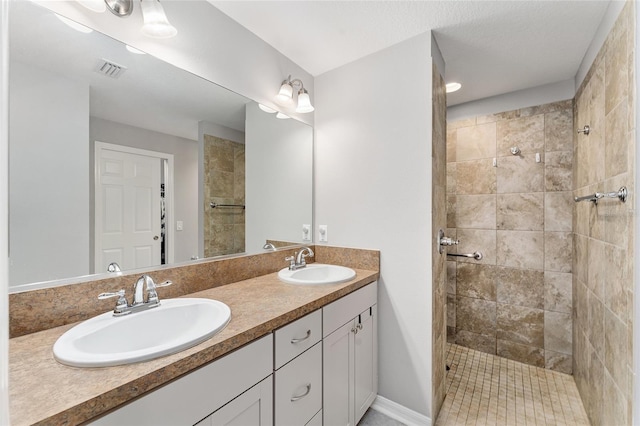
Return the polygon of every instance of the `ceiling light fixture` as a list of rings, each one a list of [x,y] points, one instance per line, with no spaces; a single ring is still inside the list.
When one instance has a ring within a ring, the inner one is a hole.
[[[56,13],[55,16],[61,21],[71,28],[72,28],[77,31],[87,34],[92,32],[93,30],[90,28],[67,18]]]
[[[279,91],[274,100],[279,105],[286,107],[292,107],[294,102],[293,99],[294,86],[299,86],[297,94],[297,103],[295,111],[298,113],[308,113],[314,111],[314,107],[312,106],[308,92],[304,87],[302,81],[298,79],[291,80],[291,74],[282,83]]]
[[[460,83],[455,82],[451,82],[446,84],[446,93],[451,93],[460,90],[462,86]]]
[[[144,23],[144,24],[141,30],[145,35],[156,38],[169,38],[177,35],[177,29],[170,24],[162,6],[158,0],[141,0],[141,5]]]

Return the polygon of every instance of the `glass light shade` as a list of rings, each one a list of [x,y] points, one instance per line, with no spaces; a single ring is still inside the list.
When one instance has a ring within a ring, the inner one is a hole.
[[[284,106],[291,104],[292,100],[293,92],[293,88],[289,82],[284,81],[281,86],[279,92],[274,99],[277,104]]]
[[[150,37],[159,38],[167,38],[174,37],[177,33],[177,29],[170,24],[162,6],[157,0],[141,0],[141,6],[144,24],[141,30],[142,33]]]
[[[102,0],[78,0],[78,3],[86,8],[95,12],[101,13],[106,11],[106,3]]]
[[[88,34],[94,31],[90,28],[76,22],[58,14],[54,14],[57,18],[68,26],[72,28],[77,31]]]
[[[261,104],[258,104],[259,108],[263,111],[269,113],[274,113],[278,112],[276,110]]]
[[[460,89],[463,86],[459,83],[455,82],[451,82],[446,84],[446,93],[451,93],[456,91]]]
[[[290,117],[280,112],[279,111],[276,115],[276,118],[281,119],[289,119]]]
[[[310,98],[308,92],[304,89],[300,89],[298,96],[298,104],[295,112],[302,113],[308,113],[314,111],[314,107],[311,105]]]

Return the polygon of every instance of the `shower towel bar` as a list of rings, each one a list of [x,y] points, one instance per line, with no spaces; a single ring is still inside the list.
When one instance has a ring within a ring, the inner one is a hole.
[[[447,256],[460,257],[470,258],[474,258],[476,260],[481,260],[483,257],[482,253],[478,251],[476,251],[476,252],[468,254],[467,254],[447,253]]]
[[[218,204],[214,202],[211,202],[210,205],[211,208],[240,208],[244,209],[246,208],[245,205],[231,204]]]
[[[627,188],[623,186],[616,192],[601,193],[597,192],[593,194],[585,196],[579,197],[575,197],[574,200],[575,202],[586,201],[591,201],[597,204],[598,200],[602,198],[618,198],[622,202],[626,202],[627,197],[628,193]]]

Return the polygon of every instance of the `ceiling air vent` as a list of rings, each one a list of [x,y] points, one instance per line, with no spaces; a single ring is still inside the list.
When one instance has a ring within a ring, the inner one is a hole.
[[[127,68],[123,66],[107,60],[101,59],[98,64],[96,68],[96,72],[112,78],[118,78],[125,72]]]

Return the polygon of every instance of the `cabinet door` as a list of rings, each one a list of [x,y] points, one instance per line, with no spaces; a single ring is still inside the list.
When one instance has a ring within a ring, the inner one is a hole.
[[[355,333],[354,357],[355,379],[355,424],[357,424],[365,413],[376,397],[377,393],[377,335],[376,312],[377,304],[359,314],[355,320],[357,333]]]
[[[273,424],[272,405],[272,377],[270,376],[245,392],[218,410],[198,424],[204,426],[270,426]]]
[[[324,338],[323,347],[323,375],[324,379],[323,390],[323,409],[324,425],[339,426],[354,426],[354,394],[353,390],[354,376],[354,324],[352,320]]]

